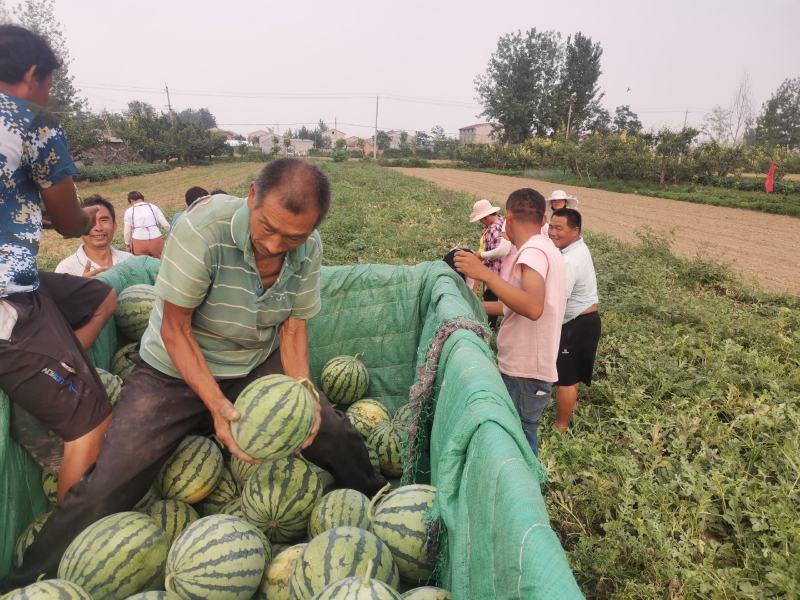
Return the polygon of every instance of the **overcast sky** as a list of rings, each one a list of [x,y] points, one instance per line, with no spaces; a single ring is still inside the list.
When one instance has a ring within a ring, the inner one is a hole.
[[[380,94],[379,127],[383,129],[429,130],[438,123],[455,136],[459,127],[482,121],[475,98],[474,77],[483,72],[500,35],[519,29],[557,30],[564,35],[580,31],[603,44],[601,87],[606,93],[603,103],[612,112],[618,104],[629,104],[646,126],[682,125],[687,107],[689,124],[699,124],[714,104],[728,105],[743,75],[750,75],[756,111],[785,78],[800,76],[800,0],[621,0],[507,1],[437,0],[396,2],[344,0],[334,1],[229,1],[140,0],[135,3],[104,0],[57,0],[57,9],[73,60],[71,71],[92,108],[119,111],[132,99],[140,99],[166,109],[165,83],[169,85],[173,109],[209,107],[222,127],[244,133],[265,126],[296,127],[298,122],[312,124],[321,118],[349,134],[368,135],[375,118],[375,96]]]

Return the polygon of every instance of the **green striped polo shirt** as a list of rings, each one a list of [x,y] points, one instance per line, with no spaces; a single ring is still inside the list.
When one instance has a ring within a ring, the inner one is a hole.
[[[304,244],[286,254],[278,279],[269,289],[263,289],[250,238],[250,212],[245,199],[224,195],[216,195],[194,203],[171,231],[161,259],[161,265],[155,288],[159,298],[151,313],[148,327],[141,341],[140,355],[147,364],[170,377],[180,377],[167,353],[160,333],[164,301],[186,308],[193,308],[192,331],[215,378],[220,379],[246,376],[278,347],[278,327],[288,318],[311,319],[320,309],[320,272],[322,245],[318,232],[314,230]]]

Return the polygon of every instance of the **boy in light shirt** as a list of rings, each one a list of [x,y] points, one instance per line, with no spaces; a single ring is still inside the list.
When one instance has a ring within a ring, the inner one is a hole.
[[[497,295],[499,301],[483,303],[488,315],[503,315],[497,341],[499,370],[510,395],[520,415],[523,430],[534,452],[538,455],[537,429],[541,416],[549,401],[553,383],[558,380],[556,365],[562,323],[566,305],[566,285],[565,270],[561,254],[548,237],[541,234],[546,208],[545,198],[533,188],[522,188],[512,193],[506,201],[506,234],[517,249],[516,255],[507,257],[500,276],[484,266],[477,256],[467,253],[457,253],[454,266],[462,273],[482,282]]]

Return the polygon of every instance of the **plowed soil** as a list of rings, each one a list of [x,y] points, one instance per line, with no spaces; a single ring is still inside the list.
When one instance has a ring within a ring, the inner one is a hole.
[[[587,231],[605,234],[627,243],[637,243],[636,231],[648,227],[658,234],[673,235],[672,249],[678,255],[690,258],[698,257],[727,265],[745,279],[756,279],[765,290],[800,295],[800,218],[745,210],[704,205],[665,199],[554,184],[534,179],[506,176],[452,169],[428,168],[399,168],[402,173],[430,181],[446,189],[467,192],[502,205],[510,192],[521,187],[533,187],[547,196],[552,190],[560,188],[579,198],[584,227]]]

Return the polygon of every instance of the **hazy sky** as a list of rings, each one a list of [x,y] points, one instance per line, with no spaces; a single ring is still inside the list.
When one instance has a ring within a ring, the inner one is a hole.
[[[687,107],[689,124],[698,124],[715,104],[728,105],[741,78],[750,75],[756,112],[784,78],[800,76],[800,0],[676,0],[504,1],[445,1],[365,2],[353,0],[273,2],[140,0],[135,3],[104,0],[57,0],[57,15],[62,22],[73,60],[71,71],[93,109],[122,110],[130,99],[140,99],[166,109],[165,83],[169,84],[173,109],[209,107],[222,127],[243,133],[279,122],[281,130],[322,119],[350,134],[369,135],[375,116],[375,95],[380,95],[379,128],[386,129],[428,130],[438,123],[455,136],[459,127],[482,121],[475,98],[474,77],[483,72],[500,35],[519,29],[556,30],[565,35],[581,30],[603,46],[601,86],[606,93],[604,103],[611,113],[618,104],[629,104],[647,126],[682,124]]]

